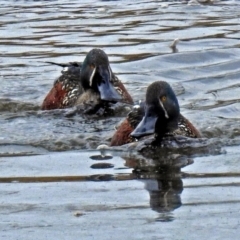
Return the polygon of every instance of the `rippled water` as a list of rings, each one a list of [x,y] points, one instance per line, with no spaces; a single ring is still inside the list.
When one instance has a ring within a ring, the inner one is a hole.
[[[124,1],[118,1],[74,3],[51,1],[16,1],[10,4],[3,1],[1,11],[1,46],[1,97],[0,102],[1,120],[1,143],[32,145],[51,150],[81,149],[88,147],[82,139],[97,139],[93,147],[100,143],[104,143],[111,137],[114,127],[122,118],[117,117],[101,120],[95,124],[79,116],[73,120],[65,118],[63,112],[49,113],[39,111],[39,107],[44,97],[52,86],[54,80],[60,73],[61,68],[43,63],[46,61],[64,62],[73,61],[82,61],[86,53],[93,47],[103,48],[109,55],[113,70],[122,80],[135,100],[143,99],[146,87],[155,80],[165,80],[171,83],[178,93],[182,112],[194,122],[206,136],[217,137],[234,137],[239,135],[238,127],[239,123],[239,61],[239,19],[238,2],[219,2],[212,5],[189,5],[183,2],[171,2],[167,3],[157,1],[147,2],[135,1],[131,3]],[[180,42],[177,46],[177,51],[173,52],[169,46],[175,38],[179,38]]]
[[[210,142],[207,151],[200,151],[191,150],[193,164],[172,175],[155,175],[155,168],[160,166],[151,159],[142,160],[137,157],[131,158],[121,155],[121,165],[117,164],[114,156],[111,165],[95,166],[97,170],[91,170],[92,161],[86,153],[80,151],[81,165],[75,175],[80,177],[74,181],[83,181],[80,190],[90,187],[89,193],[84,192],[87,200],[96,190],[103,193],[98,196],[101,201],[105,201],[103,185],[98,189],[97,185],[91,183],[85,176],[107,175],[102,181],[112,180],[107,191],[112,191],[114,196],[119,196],[119,192],[124,189],[125,197],[136,187],[139,191],[133,199],[124,198],[124,203],[120,208],[132,205],[134,210],[122,211],[126,223],[121,230],[126,229],[128,216],[137,219],[136,226],[144,226],[144,230],[153,232],[149,237],[159,236],[158,232],[153,231],[155,225],[151,225],[150,221],[174,222],[173,228],[185,228],[181,219],[199,226],[199,222],[192,221],[199,216],[204,221],[210,221],[209,226],[214,226],[214,219],[209,216],[226,212],[230,224],[236,216],[230,214],[231,204],[240,202],[233,188],[239,185],[238,162],[240,135],[240,80],[240,48],[239,1],[210,1],[204,4],[189,4],[185,1],[70,1],[25,1],[0,1],[0,55],[1,72],[0,105],[0,163],[10,163],[14,165],[14,161],[27,161],[23,165],[12,167],[6,175],[2,174],[2,182],[23,181],[17,177],[25,175],[18,169],[40,168],[37,172],[26,171],[30,183],[21,187],[26,194],[31,188],[32,177],[43,171],[43,175],[54,177],[54,173],[49,172],[37,161],[33,164],[35,157],[25,157],[34,154],[42,154],[45,162],[49,158],[48,151],[66,151],[65,158],[69,162],[68,150],[95,149],[100,143],[108,144],[114,131],[114,127],[125,116],[127,111],[109,118],[100,118],[85,116],[65,117],[66,110],[58,110],[45,112],[40,110],[40,106],[45,96],[62,69],[44,62],[49,61],[59,62],[82,61],[89,50],[95,47],[103,48],[109,56],[112,68],[125,85],[136,102],[143,98],[147,85],[156,80],[164,80],[170,82],[177,94],[183,115],[190,119]],[[169,202],[168,198],[161,198],[166,192],[159,189],[169,189],[169,183],[171,187],[170,199],[173,203],[166,211],[160,202]],[[224,199],[217,204],[227,206],[219,212],[215,204],[208,205],[220,196]],[[106,205],[111,209],[117,199],[107,196]],[[57,196],[68,188],[68,183],[64,183],[56,192]],[[180,39],[176,50],[169,47],[175,38]],[[68,181],[72,173],[65,170],[63,181]],[[162,213],[157,218],[149,211],[149,204],[155,212]],[[127,174],[125,181],[117,181],[120,174]],[[180,151],[180,155],[188,159],[188,151]],[[227,238],[230,225],[226,225],[226,231],[221,233]],[[103,223],[107,224],[116,218],[115,214]],[[46,180],[48,189],[54,188],[50,180]],[[16,184],[7,183],[7,186],[15,191]],[[199,212],[191,208],[195,204],[200,205]],[[175,159],[177,153],[170,154],[169,159]],[[153,197],[146,201],[146,191]],[[22,194],[16,202],[24,202]],[[161,237],[168,239],[169,234],[165,233]],[[62,168],[58,166],[56,171],[66,168],[65,164]],[[209,212],[208,216],[203,215],[201,211]],[[1,195],[8,200],[8,193]],[[207,234],[200,231],[203,236],[210,238]],[[42,187],[41,183],[35,183],[38,188]],[[90,223],[85,229],[94,227]],[[102,211],[99,215],[106,219]],[[142,218],[149,223],[144,225]],[[143,236],[138,232],[137,239]],[[230,198],[225,194],[229,190]],[[144,188],[139,178],[145,183]],[[133,233],[129,229],[129,237]],[[151,181],[159,182],[152,185]],[[50,160],[50,166],[55,167]],[[56,176],[62,176],[61,171]],[[83,207],[83,212],[92,210],[87,210]],[[2,183],[1,188],[7,187]],[[210,200],[209,194],[213,196]],[[160,187],[155,191],[156,186]]]

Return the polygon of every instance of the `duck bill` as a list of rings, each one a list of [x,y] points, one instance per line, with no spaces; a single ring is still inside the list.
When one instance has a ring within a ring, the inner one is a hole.
[[[131,136],[135,138],[139,138],[144,136],[154,134],[155,130],[155,125],[158,118],[157,115],[153,114],[154,113],[150,114],[150,110],[148,108],[145,115],[141,121],[135,129],[131,134]]]
[[[100,97],[102,100],[109,101],[117,102],[122,100],[121,96],[120,95],[115,89],[110,81],[111,81],[112,74],[110,68],[111,67],[107,67],[99,66],[98,69],[100,77],[101,78],[98,84],[98,89],[100,93]]]

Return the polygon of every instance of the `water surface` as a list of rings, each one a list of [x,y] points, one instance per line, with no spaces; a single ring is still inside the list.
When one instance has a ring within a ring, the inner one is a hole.
[[[80,236],[84,239],[142,239],[227,239],[234,238],[238,232],[239,182],[240,103],[239,105],[240,53],[239,1],[214,1],[203,4],[190,4],[186,1],[70,1],[25,1],[1,1],[0,18],[1,87],[0,92],[0,164],[2,170],[0,176],[0,189],[1,239],[41,239],[44,234],[50,239],[60,239],[67,235],[70,240]],[[145,90],[150,83],[157,80],[165,80],[172,85],[178,97],[182,114],[192,121],[208,140],[204,146],[196,146],[192,148],[171,150],[166,155],[162,154],[158,160],[134,152],[130,153],[125,147],[116,152],[110,152],[113,158],[96,160],[93,156],[100,155],[98,151],[91,151],[101,144],[108,144],[116,126],[123,118],[129,109],[108,118],[103,117],[81,116],[66,117],[66,110],[41,111],[40,106],[45,96],[62,69],[44,62],[49,61],[59,62],[82,61],[88,51],[95,47],[102,48],[109,56],[112,69],[123,82],[136,102],[144,97]],[[169,47],[176,37],[180,40],[175,50]]]

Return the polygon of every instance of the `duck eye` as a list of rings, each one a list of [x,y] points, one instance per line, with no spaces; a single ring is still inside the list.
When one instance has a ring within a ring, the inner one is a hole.
[[[165,102],[167,98],[165,97],[167,96],[163,96],[159,99],[163,102]]]

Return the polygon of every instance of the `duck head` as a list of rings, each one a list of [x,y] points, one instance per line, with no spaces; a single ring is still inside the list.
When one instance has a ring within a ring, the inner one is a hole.
[[[132,137],[137,138],[155,133],[160,138],[165,134],[174,130],[178,128],[178,120],[180,112],[178,101],[174,92],[168,83],[163,81],[158,81],[151,84],[147,89],[145,103],[145,114],[141,121],[134,130],[131,134]]]
[[[92,49],[87,55],[82,65],[81,74],[80,73],[81,81],[82,85],[85,91],[86,90],[91,89],[100,94],[100,99],[102,100],[116,102],[121,100],[121,96],[119,94],[115,89],[112,83],[111,84],[112,74],[113,74],[111,69],[110,66],[107,54],[102,50],[100,49]]]

